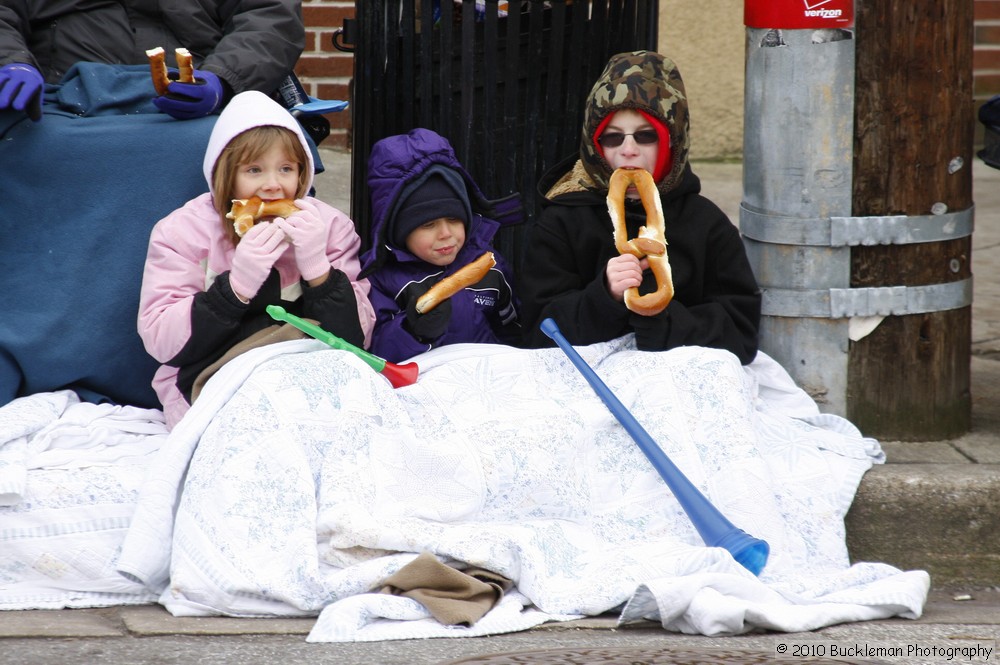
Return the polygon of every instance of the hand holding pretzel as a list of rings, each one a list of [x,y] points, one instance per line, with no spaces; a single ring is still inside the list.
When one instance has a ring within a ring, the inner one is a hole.
[[[178,74],[176,79],[171,79],[165,61],[165,53],[163,47],[156,47],[145,51],[150,65],[151,77],[157,94],[152,103],[161,111],[181,120],[200,118],[215,112],[221,105],[223,97],[223,85],[221,80],[214,72],[194,69],[192,54],[185,48],[175,48],[175,56],[178,66]]]
[[[608,290],[614,299],[619,302],[623,302],[625,294],[630,288],[637,288],[641,285],[644,269],[648,268],[648,262],[644,264],[641,260],[631,254],[626,254],[612,257],[608,262],[605,269],[605,278]]]
[[[624,300],[627,309],[643,316],[654,316],[667,307],[674,294],[671,271],[668,261],[664,219],[659,195],[652,177],[646,170],[637,168],[619,168],[614,171],[610,179],[607,200],[608,209],[614,228],[615,245],[621,255],[630,255],[639,260],[646,259],[656,279],[657,289],[651,293],[639,295],[638,285],[625,287]],[[639,194],[647,216],[646,225],[640,227],[638,236],[630,240],[627,233],[624,205],[626,193],[630,185],[634,185]],[[616,267],[616,272],[627,271],[631,261],[621,261]],[[608,272],[609,286],[614,294],[612,267],[609,261]]]
[[[474,285],[483,279],[492,267],[496,265],[496,261],[492,252],[485,252],[476,260],[459,269],[454,273],[436,283],[433,287],[417,300],[415,308],[417,313],[425,314],[441,303],[466,287]]]
[[[151,76],[157,95],[162,96],[168,94],[168,87],[171,81],[165,59],[165,50],[161,47],[156,47],[146,51],[146,55],[149,61]],[[186,48],[176,48],[175,57],[177,61],[179,75],[177,81],[185,83],[195,83],[192,55]]]
[[[234,221],[234,230],[240,238],[263,217],[281,217],[286,218],[299,210],[292,199],[281,199],[265,201],[255,196],[248,199],[234,199],[230,210],[225,217]]]

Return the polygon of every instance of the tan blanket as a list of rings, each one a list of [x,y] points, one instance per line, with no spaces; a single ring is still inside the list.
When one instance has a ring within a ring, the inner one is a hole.
[[[432,554],[424,551],[414,560],[386,579],[379,593],[408,597],[420,602],[441,624],[471,626],[496,605],[511,586],[511,581],[502,576],[483,569],[470,568],[465,571],[460,571],[441,562]]]

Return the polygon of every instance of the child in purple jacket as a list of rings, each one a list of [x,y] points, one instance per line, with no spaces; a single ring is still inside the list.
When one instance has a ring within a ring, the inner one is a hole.
[[[372,286],[369,296],[377,316],[370,350],[390,362],[399,362],[439,346],[467,342],[501,344],[516,344],[521,334],[509,266],[490,244],[502,223],[483,215],[495,215],[506,220],[512,207],[520,208],[516,196],[497,202],[488,201],[459,162],[449,141],[429,129],[415,129],[406,134],[387,137],[374,144],[368,163],[368,178],[372,207],[372,248],[361,257],[362,273]],[[481,281],[459,292],[424,314],[416,313],[415,302],[435,284],[481,256],[485,252],[493,252],[496,264]]]

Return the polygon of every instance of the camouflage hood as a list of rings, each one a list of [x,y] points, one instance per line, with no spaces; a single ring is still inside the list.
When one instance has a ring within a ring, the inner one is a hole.
[[[663,194],[673,189],[680,183],[688,161],[689,145],[689,124],[688,105],[681,75],[673,61],[663,55],[649,51],[636,51],[613,55],[589,94],[581,136],[580,160],[572,174],[562,180],[563,191],[576,188],[571,183],[588,188],[607,189],[612,169],[595,148],[592,137],[607,116],[622,109],[634,109],[643,111],[661,120],[666,126],[670,134],[672,158],[671,166],[657,186]],[[586,172],[587,178],[581,178],[581,170]]]

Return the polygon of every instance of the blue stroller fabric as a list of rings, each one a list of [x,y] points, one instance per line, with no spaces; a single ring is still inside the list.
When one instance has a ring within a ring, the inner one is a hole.
[[[151,102],[153,93],[148,67],[81,63],[70,70],[59,85],[47,86],[42,120],[36,123],[15,112],[0,113],[0,265],[4,286],[0,324],[0,406],[19,396],[72,388],[85,400],[160,407],[150,384],[158,364],[147,354],[136,331],[138,301],[149,234],[153,225],[168,213],[208,189],[202,171],[203,156],[216,116],[180,122],[158,112]]]

